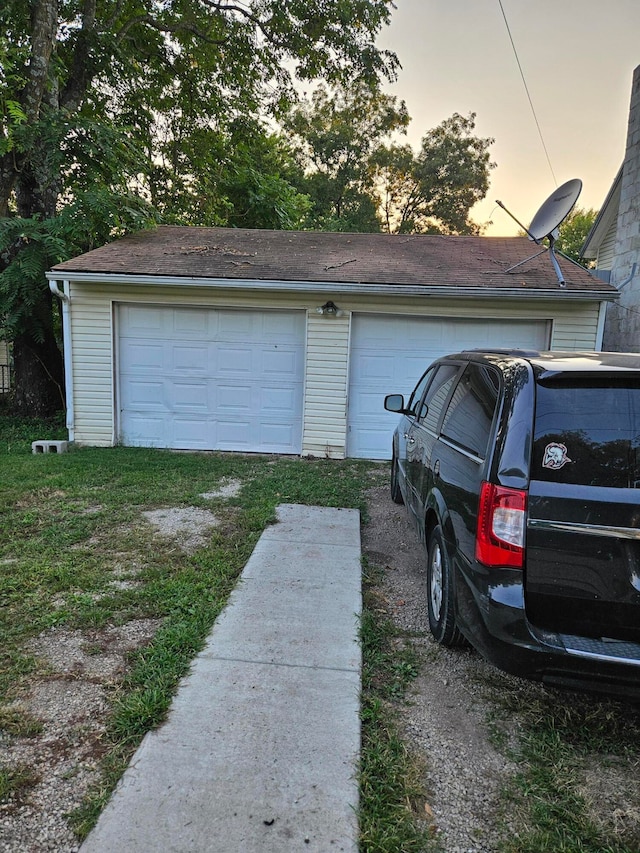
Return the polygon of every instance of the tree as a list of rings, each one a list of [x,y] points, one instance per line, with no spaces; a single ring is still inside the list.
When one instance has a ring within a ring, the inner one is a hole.
[[[178,216],[189,208],[183,199],[197,197],[201,171],[211,177],[212,158],[199,157],[214,138],[227,150],[234,137],[233,122],[239,118],[282,113],[294,98],[293,80],[323,78],[332,83],[363,80],[372,87],[382,77],[394,78],[398,58],[375,47],[375,36],[390,17],[393,0],[193,0],[4,0],[0,9],[0,334],[13,339],[17,408],[26,414],[46,414],[59,407],[62,370],[51,299],[43,274],[49,265],[115,235],[155,221],[154,201],[168,217],[176,206]],[[250,200],[282,208],[281,222],[287,222],[286,203],[300,211],[301,198],[272,174],[268,180],[250,166],[256,158],[274,162],[277,147],[265,132],[262,139],[227,157],[226,179],[235,174],[239,179],[211,215]],[[173,182],[168,189],[162,184],[169,174]],[[244,222],[254,221],[245,209]]]
[[[559,237],[555,243],[555,248],[574,261],[587,268],[592,265],[590,261],[585,261],[581,255],[581,250],[597,216],[598,212],[594,209],[574,208],[561,225]]]
[[[336,87],[332,93],[324,86],[317,88],[311,98],[296,106],[285,121],[285,129],[293,136],[304,177],[298,187],[312,199],[306,226],[320,230],[367,232],[380,231],[379,202],[371,170],[372,156],[383,141],[396,131],[404,131],[410,120],[404,103],[364,84],[350,89]]]
[[[382,146],[376,154],[377,182],[381,189],[384,226],[389,233],[414,233],[479,234],[482,228],[469,219],[470,210],[488,191],[490,170],[496,166],[490,160],[489,148],[495,140],[475,136],[472,132],[475,128],[475,114],[464,117],[456,113],[423,136],[420,150],[416,155],[409,146]]]
[[[220,125],[197,129],[185,138],[172,136],[156,155],[151,177],[153,207],[165,222],[186,225],[287,229],[301,227],[310,203],[308,197],[296,189],[294,184],[300,181],[300,171],[292,153],[282,137],[267,130],[260,120],[250,117],[241,117]]]

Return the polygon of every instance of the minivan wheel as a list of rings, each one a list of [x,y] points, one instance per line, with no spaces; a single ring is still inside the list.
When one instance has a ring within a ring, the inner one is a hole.
[[[403,504],[404,501],[398,480],[398,462],[396,454],[394,449],[392,457],[390,489],[392,501],[398,504]]]
[[[444,544],[444,540],[441,527],[437,526],[432,532],[429,540],[427,574],[428,619],[431,632],[437,642],[446,646],[455,646],[463,643],[463,637],[456,625],[453,588],[450,565]]]

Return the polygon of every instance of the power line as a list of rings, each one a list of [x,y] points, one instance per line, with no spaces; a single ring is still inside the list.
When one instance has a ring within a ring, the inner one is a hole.
[[[516,48],[509,25],[503,6],[502,0],[498,0],[501,11],[517,63],[524,86],[542,145],[554,182],[557,188],[558,184],[551,162],[534,106],[525,77]]]

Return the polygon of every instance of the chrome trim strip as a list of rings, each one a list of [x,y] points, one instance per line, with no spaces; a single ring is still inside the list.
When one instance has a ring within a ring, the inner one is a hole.
[[[554,530],[566,532],[583,534],[602,537],[614,537],[622,539],[636,540],[640,541],[640,529],[636,528],[617,527],[600,525],[583,524],[574,522],[565,522],[542,519],[529,519],[527,526],[531,528],[536,528],[542,530]]]
[[[608,655],[565,647],[566,653],[573,656],[610,663],[618,663],[625,664],[637,667],[640,667],[640,659],[631,658],[614,655]]]
[[[471,460],[479,464],[483,464],[484,460],[476,455],[468,451],[456,444],[443,437],[440,433],[440,440],[443,444],[452,449],[460,453]]]

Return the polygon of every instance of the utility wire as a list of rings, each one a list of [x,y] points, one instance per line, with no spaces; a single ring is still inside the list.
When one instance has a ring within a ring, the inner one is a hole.
[[[557,188],[558,183],[555,175],[537,116],[525,77],[519,58],[506,15],[503,6],[502,0],[498,0],[501,11],[517,63],[524,86],[529,102],[544,151],[554,182]]]

